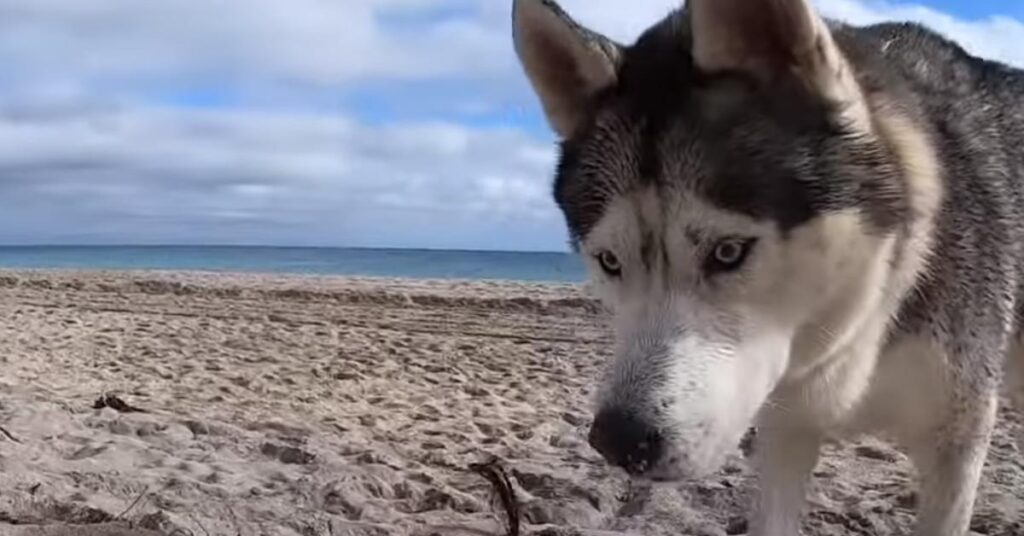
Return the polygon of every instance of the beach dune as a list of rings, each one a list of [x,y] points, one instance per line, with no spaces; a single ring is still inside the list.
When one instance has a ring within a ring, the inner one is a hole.
[[[0,535],[59,535],[468,535],[505,534],[491,483],[469,466],[496,459],[515,487],[526,535],[720,535],[744,533],[752,480],[739,451],[719,474],[706,480],[652,488],[630,484],[586,446],[591,386],[611,347],[603,311],[576,286],[494,282],[416,281],[154,272],[124,273],[0,272],[0,425],[9,435],[0,436]],[[900,453],[878,442],[831,445],[815,473],[808,535],[907,534],[913,519],[912,468]],[[1024,535],[1024,456],[1010,440],[1022,424],[1019,416],[1007,410],[995,438],[973,527],[978,535]]]

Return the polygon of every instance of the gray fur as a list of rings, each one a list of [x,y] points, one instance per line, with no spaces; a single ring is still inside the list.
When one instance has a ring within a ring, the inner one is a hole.
[[[866,103],[870,126],[852,124],[835,103],[793,77],[740,69],[709,72],[697,67],[689,7],[674,11],[629,46],[619,45],[579,26],[550,0],[515,0],[539,3],[556,13],[585,43],[597,43],[615,67],[615,79],[578,103],[580,121],[562,143],[553,192],[577,249],[586,242],[616,201],[653,190],[667,215],[671,200],[686,196],[777,229],[783,239],[832,215],[855,211],[863,217],[865,234],[895,238],[892,274],[910,274],[906,288],[890,281],[895,304],[879,330],[881,343],[864,358],[872,369],[870,396],[901,396],[901,390],[941,390],[921,398],[939,401],[933,411],[937,424],[910,438],[899,437],[927,477],[920,507],[918,535],[958,536],[965,533],[995,411],[994,396],[1001,382],[1007,353],[1016,361],[1017,385],[1024,386],[1024,133],[1024,71],[972,56],[958,45],[919,25],[890,23],[859,28],[828,20],[827,28]],[[797,432],[782,426],[763,444],[769,476],[784,483],[763,493],[759,509],[789,509],[814,461],[804,458],[784,464],[785,450],[813,452],[830,430],[817,422]],[[713,279],[707,267],[688,266],[669,254],[665,228],[653,223],[655,206],[635,204],[639,257],[646,273],[702,272],[704,279]],[[629,368],[630,375],[647,379],[622,381],[615,390],[661,390],[673,356],[660,340],[642,335],[643,345],[662,348],[648,369]],[[918,203],[917,180],[907,160],[936,158],[935,187],[941,190],[941,205],[929,210]],[[615,393],[639,409],[626,411],[620,401],[613,422],[639,436],[644,416],[647,392]],[[923,367],[920,384],[887,385],[886,375],[901,370],[904,361]],[[717,239],[698,224],[683,230],[692,250],[703,252]],[[784,512],[785,519],[754,522],[754,534],[793,530],[793,516]],[[907,123],[914,139],[925,140],[921,156],[895,132],[897,120]],[[772,396],[777,401],[806,397],[800,386],[780,385]],[[917,361],[898,357],[905,348],[935,348],[934,357]],[[619,463],[644,472],[658,461],[646,458]],[[867,419],[885,420],[868,401],[860,401]],[[668,450],[644,440],[645,457]],[[801,0],[775,0],[774,5],[795,8]],[[658,441],[681,439],[666,432]],[[769,413],[761,422],[781,422]],[[793,58],[768,58],[784,64]],[[766,0],[750,2],[765,9]],[[765,42],[779,37],[767,32]]]
[[[862,29],[847,28],[840,35],[863,48],[885,48],[882,58],[895,75],[906,80],[921,108],[920,124],[932,131],[942,163],[946,196],[936,231],[936,255],[929,279],[922,281],[901,312],[897,330],[925,331],[959,351],[968,362],[958,363],[964,375],[983,383],[997,381],[1011,331],[1021,334],[1020,309],[1024,302],[1022,271],[1024,267],[1024,177],[1024,72],[1004,65],[970,56],[959,46],[916,24],[884,24]]]

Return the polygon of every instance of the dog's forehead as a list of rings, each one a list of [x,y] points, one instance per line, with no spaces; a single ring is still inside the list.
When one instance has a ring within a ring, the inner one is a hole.
[[[749,233],[756,229],[763,230],[763,223],[740,213],[718,207],[710,203],[697,192],[683,188],[664,187],[660,184],[653,182],[611,199],[586,239],[589,245],[597,249],[609,248],[655,240],[667,243],[685,242],[695,247],[728,235]]]
[[[798,212],[802,207],[770,207],[765,205],[774,201],[772,193],[762,190],[779,188],[779,184],[769,184],[775,171],[769,166],[760,166],[753,163],[729,162],[729,158],[744,159],[729,149],[745,143],[757,151],[781,154],[783,150],[770,147],[771,134],[750,123],[736,135],[724,139],[706,131],[701,119],[681,109],[667,110],[656,117],[646,113],[639,113],[627,104],[616,103],[596,112],[591,126],[579,136],[563,143],[555,187],[555,196],[566,217],[573,237],[579,241],[589,234],[616,201],[629,199],[632,207],[641,208],[648,214],[674,212],[677,218],[684,218],[692,212],[681,207],[714,207],[719,210],[768,219],[781,208],[788,210],[788,220],[804,220],[810,217]],[[799,194],[789,198],[800,202]]]
[[[660,110],[638,109],[627,99],[614,100],[596,111],[591,124],[576,137],[563,143],[555,184],[555,198],[565,217],[572,237],[577,244],[591,232],[613,200],[641,189],[654,189],[666,201],[689,196],[715,208],[777,225],[785,233],[828,212],[857,207],[866,212],[873,225],[885,230],[897,224],[903,213],[895,162],[883,145],[835,132],[825,121],[804,120],[799,123],[781,121],[752,102],[747,110],[731,111],[726,117],[711,115],[701,105],[707,97],[683,95],[676,106]]]

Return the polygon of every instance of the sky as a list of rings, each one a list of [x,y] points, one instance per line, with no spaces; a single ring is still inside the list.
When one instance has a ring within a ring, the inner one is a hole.
[[[394,247],[509,250],[567,250],[563,220],[550,195],[556,145],[512,50],[508,0],[0,0],[0,244],[203,244]],[[824,14],[858,24],[889,20],[919,20],[961,42],[973,53],[1024,67],[1024,2],[1013,0],[815,0]],[[627,43],[677,5],[678,0],[563,0],[562,5],[585,25]]]

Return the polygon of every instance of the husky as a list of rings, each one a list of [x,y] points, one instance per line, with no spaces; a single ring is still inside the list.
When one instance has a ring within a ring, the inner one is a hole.
[[[561,147],[553,191],[575,249],[586,262],[595,293],[613,313],[616,351],[599,388],[589,442],[609,462],[641,480],[660,482],[699,477],[717,469],[752,425],[758,431],[752,462],[759,478],[749,531],[754,536],[799,535],[806,486],[823,442],[871,433],[896,443],[910,456],[920,473],[916,536],[961,536],[967,533],[1003,387],[1018,404],[1024,399],[1024,72],[970,55],[957,44],[915,23],[889,23],[858,27],[821,17],[807,0],[689,0],[627,47],[579,25],[552,0],[513,0],[513,47]]]

